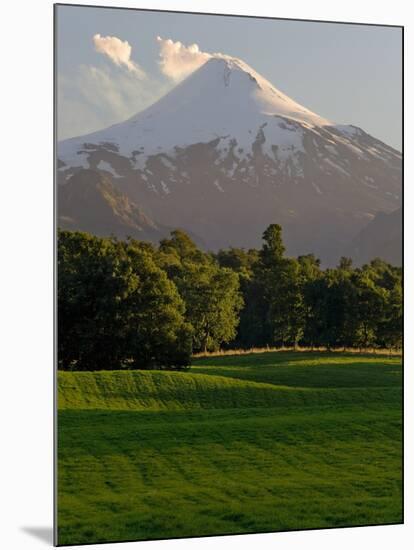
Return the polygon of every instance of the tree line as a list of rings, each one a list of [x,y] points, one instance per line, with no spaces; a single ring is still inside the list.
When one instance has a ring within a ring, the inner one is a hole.
[[[292,258],[285,256],[281,226],[272,223],[264,232],[262,249],[231,248],[212,253],[201,251],[185,232],[177,229],[157,246],[132,239],[100,238],[87,233],[58,230],[58,368],[90,370],[126,368],[179,368],[189,365],[192,353],[227,348],[275,347],[299,345],[313,347],[400,348],[402,344],[402,269],[377,259],[359,268],[354,268],[350,259],[342,257],[337,268],[322,269],[319,260],[312,254]]]

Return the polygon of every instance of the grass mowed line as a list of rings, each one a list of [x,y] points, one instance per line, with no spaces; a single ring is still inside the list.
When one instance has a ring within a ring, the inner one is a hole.
[[[199,358],[189,372],[142,371],[83,373],[59,373],[59,443],[58,522],[59,544],[66,544],[311,528],[402,522],[401,483],[401,361],[398,357],[358,356],[345,354],[269,352],[255,355]]]

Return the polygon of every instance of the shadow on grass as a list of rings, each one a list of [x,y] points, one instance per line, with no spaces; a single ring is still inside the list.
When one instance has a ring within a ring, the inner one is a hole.
[[[192,366],[215,366],[219,365],[228,366],[243,366],[247,363],[250,367],[258,364],[275,366],[280,363],[285,364],[288,362],[293,362],[298,366],[302,363],[309,363],[322,358],[326,365],[330,359],[334,365],[339,361],[346,363],[346,360],[358,361],[362,364],[374,360],[382,361],[380,360],[401,359],[401,354],[385,352],[381,350],[375,352],[368,352],[332,350],[296,350],[275,349],[263,350],[234,350],[230,350],[223,352],[200,354],[194,355],[192,361]]]

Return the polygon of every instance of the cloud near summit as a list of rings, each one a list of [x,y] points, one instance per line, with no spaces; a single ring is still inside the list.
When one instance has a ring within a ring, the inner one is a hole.
[[[115,36],[102,36],[98,34],[93,35],[93,40],[96,51],[105,55],[115,64],[119,66],[123,66],[127,68],[129,72],[134,73],[140,78],[145,78],[145,73],[138,64],[131,60],[131,53],[132,49],[128,41],[123,41]]]
[[[214,55],[200,50],[198,44],[191,44],[187,46],[179,41],[157,37],[159,52],[158,68],[169,80],[160,79],[156,73],[145,73],[138,63],[132,59],[132,47],[128,41],[115,36],[103,36],[97,32],[92,38],[94,49],[112,62],[99,67],[91,65],[80,65],[69,75],[59,75],[58,109],[60,122],[58,140],[64,139],[96,131],[130,117],[146,108],[168,92],[176,84],[198,68]],[[125,69],[118,72],[115,67]]]
[[[182,80],[197,69],[212,57],[212,54],[200,50],[198,44],[194,43],[187,46],[181,42],[163,38],[158,35],[157,40],[160,50],[159,57],[160,55],[159,65],[161,72],[170,79],[177,82]],[[142,79],[147,77],[146,73],[136,62],[131,59],[132,48],[128,41],[124,41],[115,36],[102,36],[98,33],[93,36],[93,41],[96,51],[103,54],[111,60],[115,65],[126,68],[130,72]]]
[[[179,41],[174,42],[170,39],[164,39],[158,36],[157,40],[160,46],[160,67],[163,74],[175,81],[180,81],[204,64],[212,55],[200,50],[196,43],[186,46]]]

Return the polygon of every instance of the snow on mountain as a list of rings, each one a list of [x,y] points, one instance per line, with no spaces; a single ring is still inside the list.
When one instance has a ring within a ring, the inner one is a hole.
[[[285,116],[304,123],[307,127],[330,124],[329,122],[296,103],[278,90],[246,64],[240,60],[228,57],[214,57],[155,104],[124,122],[86,136],[64,141],[59,150],[59,157],[68,164],[85,166],[85,159],[81,159],[77,153],[81,142],[104,143],[116,145],[120,154],[131,157],[138,144],[142,143],[145,156],[159,152],[173,150],[175,146],[183,147],[220,137],[223,145],[228,135],[238,137],[238,144],[244,151],[248,151],[259,127],[268,122],[274,122],[264,131],[268,142],[300,147],[300,143],[294,135],[287,135],[278,125],[277,120],[271,120],[276,115]]]
[[[59,158],[66,166],[89,168],[91,153],[98,147],[112,151],[131,160],[131,169],[145,169],[146,159],[161,152],[173,154],[176,149],[217,139],[220,150],[226,152],[235,139],[238,144],[233,153],[236,159],[241,159],[252,153],[253,146],[258,139],[262,142],[262,152],[274,158],[274,146],[278,146],[278,158],[283,161],[304,152],[303,142],[305,130],[316,138],[321,136],[321,130],[334,130],[325,149],[335,153],[335,146],[344,145],[358,156],[375,155],[376,149],[365,150],[355,143],[355,138],[364,132],[354,126],[336,125],[303,107],[278,90],[274,86],[241,60],[217,54],[156,103],[129,119],[100,131],[59,143]],[[336,170],[341,170],[341,166],[331,164]]]
[[[150,107],[127,120],[95,133],[63,141],[58,144],[58,182],[63,183],[78,170],[91,168],[107,174],[122,191],[143,206],[152,218],[165,225],[193,230],[210,247],[256,245],[266,224],[275,221],[284,224],[291,253],[314,251],[330,261],[338,243],[342,244],[351,238],[380,211],[390,212],[401,204],[401,154],[354,126],[336,124],[314,113],[292,100],[241,60],[217,54]],[[330,224],[331,230],[327,236],[319,227],[323,221]]]

